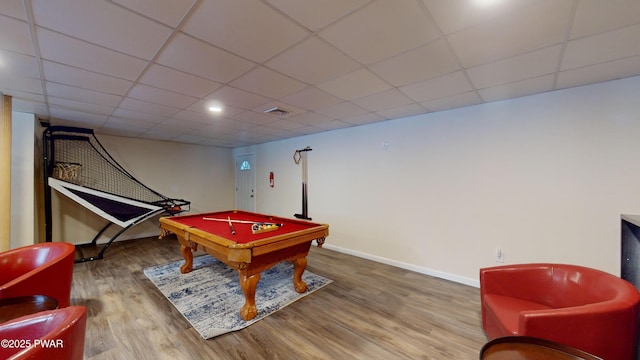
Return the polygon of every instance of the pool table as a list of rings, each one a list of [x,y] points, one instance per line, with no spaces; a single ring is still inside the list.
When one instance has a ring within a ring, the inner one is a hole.
[[[258,314],[255,302],[255,292],[262,272],[283,261],[290,261],[294,264],[293,286],[298,293],[306,292],[307,284],[301,279],[307,264],[307,257],[311,244],[315,240],[320,248],[328,235],[328,225],[238,210],[234,210],[160,218],[160,238],[172,233],[178,238],[185,262],[180,269],[181,273],[192,272],[193,260],[193,252],[199,248],[238,271],[240,285],[245,297],[245,302],[239,313],[244,320],[251,320]]]

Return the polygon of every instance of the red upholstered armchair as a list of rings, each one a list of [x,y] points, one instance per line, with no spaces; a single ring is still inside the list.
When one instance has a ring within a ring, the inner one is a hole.
[[[69,306],[74,259],[75,245],[68,243],[54,242],[56,243],[44,243],[26,246],[10,250],[0,253],[0,299],[32,295],[47,295],[56,299],[60,308]]]
[[[480,269],[480,283],[483,327],[489,340],[505,336],[527,336],[540,338],[571,346],[603,358],[621,360],[635,358],[640,300],[640,293],[632,284],[614,275],[594,269],[572,265],[556,264],[519,264]]]
[[[12,341],[0,346],[0,359],[19,360],[25,359],[34,360],[79,360],[83,360],[87,313],[85,306],[71,306],[61,309],[41,312],[25,316],[0,324],[0,338],[4,341]]]

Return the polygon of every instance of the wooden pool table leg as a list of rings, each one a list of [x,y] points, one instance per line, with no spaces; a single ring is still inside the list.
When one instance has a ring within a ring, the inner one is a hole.
[[[302,279],[302,275],[306,269],[307,263],[307,257],[303,257],[293,261],[294,267],[294,273],[293,277],[294,287],[297,293],[304,293],[307,289],[307,285]]]
[[[188,273],[192,271],[193,265],[193,251],[197,250],[197,245],[193,244],[187,244],[181,241],[180,244],[180,249],[183,256],[186,262],[180,267],[180,272],[184,274],[184,273]]]
[[[245,303],[241,309],[240,314],[242,318],[246,321],[253,319],[257,314],[257,309],[255,303],[255,298],[256,288],[261,276],[261,273],[254,274],[250,276],[242,273],[239,273],[240,284],[245,297]]]

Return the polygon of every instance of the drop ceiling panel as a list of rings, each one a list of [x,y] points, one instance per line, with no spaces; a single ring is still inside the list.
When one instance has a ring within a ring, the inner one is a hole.
[[[222,84],[163,66],[159,65],[152,65],[141,77],[138,82],[185,95],[199,98],[203,97],[222,86]]]
[[[343,119],[366,114],[368,111],[352,103],[346,101],[341,103],[324,108],[318,109],[314,112],[316,112],[330,118],[335,119]]]
[[[550,47],[491,63],[467,69],[467,73],[475,88],[485,88],[518,81],[553,73],[558,66],[558,59],[562,49],[560,45]]]
[[[226,118],[222,118],[213,123],[212,125],[208,126],[209,132],[214,132],[220,134],[225,134],[235,132],[239,130],[249,130],[258,126],[254,123],[250,122],[244,122],[236,119]]]
[[[348,100],[359,98],[389,89],[392,87],[370,71],[364,68],[318,85],[319,88],[325,91],[335,95],[343,99]]]
[[[196,0],[174,0],[162,2],[160,7],[157,0],[110,0],[133,11],[144,15],[161,22],[172,27],[176,27],[196,2]]]
[[[9,73],[0,74],[0,88],[5,95],[12,95],[14,90],[16,91],[29,93],[44,94],[42,87],[40,79],[25,77],[17,76]]]
[[[308,110],[313,110],[339,103],[343,100],[315,87],[311,87],[311,86],[283,98],[282,99],[283,102]]]
[[[156,118],[169,117],[175,114],[181,110],[178,108],[172,107],[144,101],[131,98],[126,98],[120,103],[119,108],[129,110],[151,114],[156,115]]]
[[[334,119],[317,113],[311,112],[308,112],[291,117],[290,120],[299,123],[314,126],[321,123],[325,123],[333,121]]]
[[[498,18],[508,16],[510,12],[525,8],[540,0],[521,0],[513,1],[490,2],[462,0],[422,0],[425,5],[442,30],[443,34],[450,34],[481,23],[493,21]]]
[[[67,85],[50,82],[46,82],[47,95],[50,96],[83,102],[85,103],[115,107],[122,99],[122,97],[115,95],[89,90]]]
[[[198,122],[196,121],[189,121],[181,119],[174,117],[164,120],[153,128],[164,129],[171,129],[175,137],[176,132],[179,133],[188,132],[201,129],[207,125],[207,123]]]
[[[640,55],[640,24],[627,27],[575,40],[569,41],[565,53],[562,64],[563,70],[576,68],[623,58]],[[593,51],[593,49],[599,49],[599,51]]]
[[[431,111],[440,111],[474,105],[482,103],[482,100],[479,96],[475,91],[468,91],[468,92],[434,100],[423,102],[421,105],[425,108]]]
[[[455,55],[451,50],[445,39],[442,38],[428,44],[402,54],[370,66],[370,70],[386,81],[396,86],[400,86],[435,78],[458,70],[460,67],[458,60]]]
[[[549,91],[553,88],[554,76],[552,75],[547,75],[536,78],[529,79],[485,89],[482,89],[478,91],[481,97],[485,101],[496,101],[523,96]]]
[[[164,116],[135,110],[131,110],[123,108],[117,108],[112,114],[112,116],[118,118],[134,120],[147,122],[158,123],[166,119],[168,116]],[[124,105],[132,108],[134,106],[130,104],[128,105]],[[137,108],[142,109],[141,106]]]
[[[4,16],[0,16],[0,49],[3,49],[28,55],[34,56],[34,50],[31,39],[29,35],[29,28],[26,22]]]
[[[230,147],[259,143],[435,111],[439,111],[631,76],[640,75],[640,3],[636,0],[534,0],[502,1],[481,7],[469,0],[325,0],[317,2],[294,0],[176,0],[164,3],[153,0],[5,0],[0,12],[0,91],[13,97],[13,110],[33,113],[54,125],[90,126],[99,133]],[[263,110],[276,105],[292,112],[285,115],[264,115]],[[223,109],[218,113],[207,110],[213,103]]]
[[[269,139],[278,138],[284,136],[290,136],[290,131],[288,130],[280,129],[272,127],[262,126],[258,126],[251,129],[251,134],[257,136],[264,135],[263,139]]]
[[[183,95],[173,92],[141,84],[138,84],[132,88],[128,94],[128,97],[153,103],[182,109],[187,107],[197,101],[198,99],[194,97]]]
[[[270,101],[270,98],[258,95],[236,88],[229,86],[224,86],[207,96],[207,100],[235,106],[244,109],[251,109]]]
[[[340,120],[334,120],[330,122],[322,123],[315,125],[315,127],[317,127],[323,130],[324,131],[334,130],[346,128],[354,126],[353,124],[350,124]]]
[[[324,41],[315,36],[310,37],[275,57],[266,63],[266,66],[282,73],[309,84],[314,84],[323,82],[352,71],[361,66],[358,63]]]
[[[75,126],[97,128],[106,122],[107,116],[75,110],[71,110],[54,106],[50,106],[49,110],[53,119],[56,120],[56,124],[60,125]]]
[[[381,116],[388,119],[395,119],[407,117],[426,113],[428,110],[418,104],[414,103],[409,105],[397,107],[389,109],[378,111],[376,113]]]
[[[290,131],[302,128],[307,127],[307,125],[298,123],[294,121],[279,119],[269,124],[269,127],[277,129],[285,130],[289,130]]]
[[[260,112],[261,113],[250,111],[244,111],[240,113],[233,115],[231,118],[238,121],[243,122],[259,125],[265,125],[276,121],[279,119],[276,117],[270,116]]]
[[[452,96],[456,94],[468,92],[473,89],[463,72],[459,71],[441,77],[418,83],[405,86],[400,88],[402,92],[417,102],[423,102]]]
[[[203,0],[197,12],[192,15],[183,27],[183,31],[216,46],[227,49],[233,53],[256,62],[262,62],[273,56],[299,41],[310,33],[260,1],[250,0]]]
[[[38,28],[37,33],[41,55],[44,60],[49,60],[60,63],[128,80],[133,80],[137,78],[147,64],[143,60],[95,45],[67,36],[47,30],[42,28]]]
[[[103,126],[104,128],[113,129],[126,129],[140,133],[157,125],[157,122],[152,121],[148,121],[137,119],[110,117],[107,121]]]
[[[95,0],[75,1],[72,6],[65,6],[69,2],[66,0],[31,0],[35,22],[40,26],[95,44],[143,59],[151,59],[171,33],[171,28],[126,10],[110,2]]]
[[[562,42],[566,34],[570,17],[572,1],[540,1],[532,6],[512,12],[509,17],[499,18],[494,21],[483,23],[452,34],[446,37],[465,68],[480,65],[508,57],[518,55]],[[544,19],[544,26],[540,26],[540,19]]]
[[[56,114],[56,108],[59,111],[70,111],[67,109],[71,109],[78,114],[89,114],[88,116],[106,121],[107,118],[114,108],[105,106],[93,104],[89,104],[78,101],[74,101],[65,99],[59,99],[50,95],[49,100],[49,104],[52,114]],[[82,120],[82,117],[79,115],[72,120]]]
[[[12,97],[12,109],[21,109],[19,111],[34,114],[48,114],[48,110],[44,103],[44,98],[39,95],[27,93],[22,93],[16,92],[15,94],[19,95],[21,98]]]
[[[364,115],[348,118],[341,120],[349,124],[358,125],[364,125],[382,121],[387,119],[379,115],[373,113],[369,113]]]
[[[386,91],[374,94],[358,99],[351,101],[355,104],[370,111],[378,111],[405,106],[410,104],[414,101],[394,88]]]
[[[48,101],[51,106],[55,107],[78,110],[83,112],[92,114],[99,115],[109,116],[113,111],[114,107],[110,106],[102,105],[80,101],[58,98],[54,96],[48,96]]]
[[[172,139],[177,139],[177,135],[175,130],[167,128],[154,127],[146,130],[140,131],[137,137],[144,139],[152,139],[159,140],[176,141]]]
[[[431,19],[424,12],[415,0],[380,0],[368,4],[355,13],[349,15],[321,31],[319,35],[338,48],[358,61],[365,64],[371,64],[425,44],[439,37],[439,31]]]
[[[305,126],[298,128],[290,130],[289,131],[296,136],[302,136],[317,133],[319,132],[319,129],[315,127],[306,125]]]
[[[14,95],[12,98],[12,105],[20,104],[41,110],[46,112],[46,108],[44,98],[42,94],[18,91],[14,91]],[[38,112],[32,112],[36,114],[40,112]],[[2,81],[0,78],[0,82]]]
[[[0,50],[0,68],[4,68],[11,69],[12,75],[37,79],[39,76],[38,64],[34,56]]]
[[[196,134],[184,134],[171,138],[178,142],[192,143],[196,143],[196,144],[207,140],[207,137],[202,135]]]
[[[124,95],[133,83],[132,81],[121,79],[74,67],[48,61],[42,61],[44,75],[47,80],[53,82],[70,85],[96,91],[100,91],[106,93],[118,95]]]
[[[306,87],[304,83],[264,67],[260,65],[229,84],[232,86],[257,94],[274,99],[278,99]]]
[[[26,21],[25,11],[22,0],[2,0],[2,7],[0,7],[0,14],[6,15],[21,20]]]
[[[245,110],[245,109],[232,106],[224,104],[220,113],[210,111],[209,108],[213,106],[217,106],[219,104],[217,102],[213,102],[208,99],[203,99],[194,103],[185,109],[195,112],[199,112],[203,114],[209,118],[218,118],[226,116],[231,116],[235,114],[239,113]]]
[[[571,39],[592,35],[596,33],[609,31],[639,23],[640,16],[640,1],[634,0],[609,0],[605,1],[597,0],[580,0],[578,4],[571,32]]]
[[[219,120],[217,118],[212,116],[209,114],[203,112],[190,110],[182,110],[172,116],[172,118],[166,121],[170,120],[180,122],[182,121],[190,123],[209,124]]]
[[[285,0],[267,0],[267,2],[278,8],[284,13],[303,25],[309,30],[316,31],[330,23],[331,23],[369,2],[369,0],[335,0],[313,1]]]
[[[252,68],[255,64],[214,46],[181,33],[175,36],[167,45],[160,54],[157,60],[157,63],[200,77],[218,82],[225,83],[237,77]]]
[[[622,78],[640,75],[640,56],[636,56],[612,61],[560,72],[557,79],[556,88],[563,88],[583,85],[605,81],[611,79]]]

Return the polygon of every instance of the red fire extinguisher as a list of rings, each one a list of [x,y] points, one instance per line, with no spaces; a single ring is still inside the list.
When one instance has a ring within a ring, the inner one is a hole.
[[[269,174],[269,184],[272,189],[274,186],[274,174],[275,173],[271,172]]]

